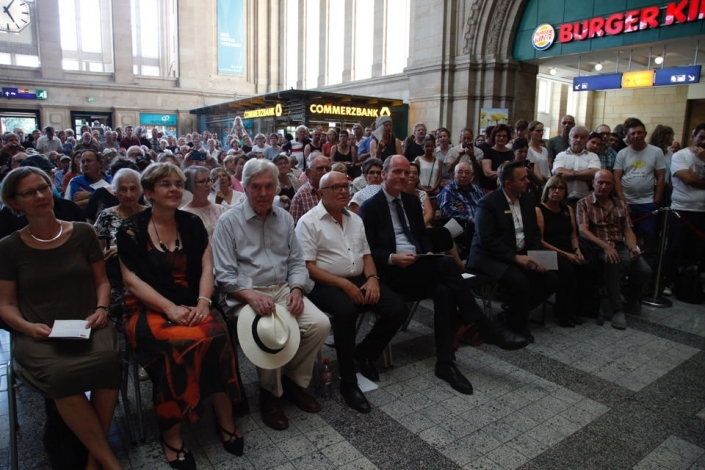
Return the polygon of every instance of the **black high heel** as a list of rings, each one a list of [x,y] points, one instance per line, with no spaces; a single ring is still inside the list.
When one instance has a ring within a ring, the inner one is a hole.
[[[180,449],[174,448],[164,441],[163,437],[160,437],[162,446],[176,453],[177,457],[174,461],[167,461],[171,468],[179,470],[196,470],[195,460],[192,453],[185,451],[185,445],[183,442]]]
[[[217,418],[214,419],[217,434],[218,433],[222,437],[221,432],[229,436],[229,440],[223,442],[223,447],[227,452],[232,454],[236,456],[242,456],[244,453],[244,436],[237,437],[235,433],[237,430],[236,428],[234,432],[230,432],[226,430],[218,423]]]

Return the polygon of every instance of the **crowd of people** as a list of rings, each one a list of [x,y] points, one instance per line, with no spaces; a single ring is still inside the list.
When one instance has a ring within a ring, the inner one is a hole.
[[[242,456],[245,442],[233,419],[244,395],[239,379],[236,346],[256,365],[260,381],[260,411],[265,425],[281,431],[290,425],[280,402],[283,397],[310,414],[321,410],[318,400],[307,392],[317,354],[331,331],[338,360],[341,398],[352,408],[364,414],[372,409],[357,383],[356,372],[378,382],[377,360],[409,315],[408,302],[433,298],[437,377],[462,394],[472,394],[473,386],[454,364],[459,343],[488,344],[515,351],[534,341],[528,314],[555,293],[554,316],[561,327],[575,327],[590,317],[619,329],[627,328],[626,314],[638,314],[645,290],[655,281],[653,263],[659,240],[658,208],[671,205],[688,224],[671,224],[664,284],[670,290],[679,268],[703,259],[703,243],[696,238],[705,231],[705,123],[694,128],[691,146],[681,149],[670,126],[656,126],[648,144],[645,124],[633,117],[614,128],[601,124],[593,132],[564,115],[559,136],[546,140],[541,121],[489,126],[475,140],[472,128],[462,128],[455,146],[448,128],[429,129],[419,122],[404,141],[394,134],[391,117],[383,116],[366,128],[357,123],[349,129],[297,127],[294,135],[278,133],[250,135],[238,117],[224,141],[209,131],[176,137],[129,126],[115,129],[84,127],[79,138],[69,129],[57,132],[49,126],[26,137],[19,131],[4,133],[0,150],[3,207],[0,221],[0,318],[16,338],[14,354],[24,383],[55,402],[60,415],[89,451],[85,468],[120,468],[106,440],[121,380],[116,331],[110,319],[117,319],[151,382],[164,455],[172,468],[195,469],[195,460],[181,438],[182,425],[202,417],[206,397],[211,399],[217,432],[227,452]],[[483,314],[463,273],[467,271],[487,276],[498,289],[503,311],[493,319]],[[93,333],[85,342],[49,340],[55,320],[84,320]],[[372,330],[356,345],[356,317],[368,310],[377,314]]]

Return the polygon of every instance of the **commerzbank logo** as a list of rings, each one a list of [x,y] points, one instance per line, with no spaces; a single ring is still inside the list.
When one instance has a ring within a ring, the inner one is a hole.
[[[262,108],[251,110],[245,111],[243,117],[245,119],[259,118],[266,117],[280,117],[282,114],[282,106],[279,102],[275,106],[266,108]]]

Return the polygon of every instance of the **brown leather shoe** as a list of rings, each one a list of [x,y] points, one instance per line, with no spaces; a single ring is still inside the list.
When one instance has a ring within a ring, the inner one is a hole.
[[[276,430],[284,430],[289,427],[289,423],[281,407],[280,400],[279,398],[274,396],[269,392],[261,388],[260,391],[260,410],[263,422],[269,427]]]
[[[292,380],[285,376],[282,377],[283,397],[290,401],[303,411],[311,413],[315,413],[321,410],[320,405],[315,398],[310,395],[301,387],[293,382]]]

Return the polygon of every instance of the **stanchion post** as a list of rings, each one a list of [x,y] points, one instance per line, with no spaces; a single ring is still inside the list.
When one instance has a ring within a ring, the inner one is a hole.
[[[642,303],[653,307],[662,308],[668,308],[672,307],[672,301],[659,295],[661,289],[663,261],[666,247],[668,225],[671,210],[670,207],[666,207],[659,210],[665,212],[665,215],[661,231],[661,237],[658,255],[658,262],[653,295],[654,296],[642,299]]]

